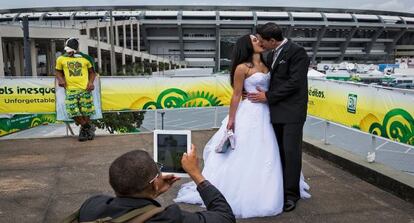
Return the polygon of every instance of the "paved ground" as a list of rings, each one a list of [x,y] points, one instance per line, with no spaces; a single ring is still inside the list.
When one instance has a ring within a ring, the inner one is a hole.
[[[342,125],[330,124],[325,135],[326,122],[316,118],[309,116],[308,117],[304,127],[304,136],[323,141],[326,137],[329,143],[363,158],[367,157],[367,153],[375,151],[376,155],[376,162],[381,163],[393,168],[414,176],[414,147],[406,144],[400,144],[380,138],[376,138],[373,142],[371,135],[363,133],[354,129],[346,128]],[[219,126],[228,113],[228,107],[207,107],[205,108],[177,109],[166,110],[164,116],[164,129],[188,129],[193,130],[208,129]],[[23,138],[34,138],[66,135],[66,129],[64,124],[52,124],[45,126],[41,126],[2,137],[0,139]],[[156,128],[161,130],[162,117],[160,111],[151,110],[146,112],[143,122],[140,129],[143,132],[150,132]],[[108,133],[104,130],[98,129],[97,134],[103,135]],[[78,133],[78,127],[72,123],[75,133]]]
[[[57,222],[72,211],[79,207],[83,200],[94,194],[101,193],[112,193],[108,183],[107,176],[108,167],[114,158],[123,153],[135,149],[144,149],[151,152],[152,144],[152,134],[147,134],[133,135],[101,136],[90,142],[80,143],[73,137],[39,139],[0,140],[0,222],[8,223],[41,222]],[[381,190],[324,161],[305,154],[303,171],[311,187],[312,199],[300,201],[297,210],[274,217],[238,220],[238,222],[343,222],[414,222],[414,205]],[[193,141],[200,149],[214,132],[211,131],[195,131],[193,135]],[[179,184],[169,192],[160,197],[159,201],[163,204],[170,204],[178,189]],[[197,210],[202,209],[193,205],[181,205],[186,210]]]

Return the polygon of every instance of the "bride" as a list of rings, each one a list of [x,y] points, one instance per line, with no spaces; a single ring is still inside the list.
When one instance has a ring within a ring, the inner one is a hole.
[[[224,119],[220,128],[205,146],[203,155],[204,163],[203,175],[222,192],[237,218],[259,217],[276,215],[282,212],[284,203],[282,169],[278,145],[270,120],[269,107],[264,103],[253,103],[247,99],[241,101],[242,92],[257,92],[257,88],[268,91],[270,78],[269,70],[264,63],[261,54],[264,50],[261,46],[259,40],[253,35],[245,35],[238,39],[235,46],[230,74],[233,93],[228,116]],[[202,204],[202,200],[196,190],[196,185],[192,182],[182,185],[174,202],[182,202],[194,204]],[[234,150],[229,150],[225,153],[215,153],[215,148],[229,128],[233,130],[236,144]],[[310,197],[306,190],[310,188],[301,178],[300,186],[302,197]]]

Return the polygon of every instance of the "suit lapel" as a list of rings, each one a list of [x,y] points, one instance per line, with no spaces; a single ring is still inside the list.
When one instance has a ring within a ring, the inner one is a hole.
[[[285,56],[286,52],[289,50],[291,43],[291,42],[289,39],[285,44],[281,50],[281,51],[276,59],[276,60],[272,69],[272,74],[274,73],[278,66],[280,62]]]

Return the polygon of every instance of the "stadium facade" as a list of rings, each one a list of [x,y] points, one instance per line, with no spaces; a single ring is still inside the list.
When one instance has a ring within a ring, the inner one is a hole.
[[[113,7],[115,46],[117,67],[133,62],[147,61],[171,65],[182,64],[191,67],[210,67],[216,70],[225,69],[229,64],[232,48],[237,37],[245,34],[254,33],[257,26],[269,22],[275,22],[282,27],[286,36],[304,47],[311,59],[312,64],[345,61],[364,63],[393,63],[396,58],[414,58],[414,14],[371,10],[296,8],[258,7],[224,7],[218,6],[194,7],[166,6],[141,8],[135,7]],[[38,58],[43,58],[48,65],[45,73],[50,74],[54,64],[48,62],[56,55],[47,55],[62,48],[64,37],[58,33],[78,37],[88,44],[82,48],[96,58],[101,70],[108,70],[110,23],[109,10],[98,7],[89,11],[59,8],[59,11],[36,9],[36,12],[3,12],[0,16],[0,40],[2,44],[1,58],[4,62],[4,67],[0,70],[0,74],[12,75],[17,69],[16,60],[22,57],[18,46],[23,37],[17,30],[15,35],[5,35],[4,29],[20,29],[19,22],[24,16],[28,16],[31,28],[43,34],[34,39],[32,54]],[[32,59],[37,66],[39,59]],[[33,54],[37,46],[38,50]],[[46,54],[41,57],[38,54]]]

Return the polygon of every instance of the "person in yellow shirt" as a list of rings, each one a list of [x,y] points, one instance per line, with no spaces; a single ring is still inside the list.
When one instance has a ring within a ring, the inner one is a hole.
[[[94,69],[90,61],[78,53],[79,43],[75,38],[69,38],[65,44],[65,48],[66,53],[56,59],[56,76],[59,86],[64,87],[66,93],[65,104],[66,110],[70,118],[74,119],[77,124],[82,126],[81,127],[78,138],[79,141],[93,140],[95,134],[95,127],[91,122],[89,117],[95,113],[92,94],[91,91],[95,88],[93,83],[96,76]]]

